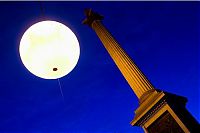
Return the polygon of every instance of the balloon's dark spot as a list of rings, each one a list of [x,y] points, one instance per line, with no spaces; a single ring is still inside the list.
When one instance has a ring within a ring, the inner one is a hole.
[[[53,68],[53,71],[57,71],[58,69],[57,68]]]

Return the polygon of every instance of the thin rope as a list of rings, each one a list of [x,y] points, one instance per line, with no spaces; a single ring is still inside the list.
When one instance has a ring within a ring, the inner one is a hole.
[[[43,20],[44,18],[45,20],[45,12],[44,5],[42,1],[39,1],[40,10],[40,14]]]
[[[64,97],[61,84],[59,79],[58,77],[58,80],[60,91],[63,99],[64,101]]]

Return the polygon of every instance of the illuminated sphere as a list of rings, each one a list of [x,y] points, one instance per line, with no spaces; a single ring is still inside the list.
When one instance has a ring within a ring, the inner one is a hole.
[[[62,24],[58,22],[54,21],[43,21],[35,24],[28,28],[25,33],[24,33],[20,42],[19,51],[21,59],[25,67],[33,74],[39,77],[46,79],[55,79],[60,78],[66,75],[73,70],[73,69],[76,65],[78,61],[80,53],[80,50],[79,43],[75,35],[69,28]]]

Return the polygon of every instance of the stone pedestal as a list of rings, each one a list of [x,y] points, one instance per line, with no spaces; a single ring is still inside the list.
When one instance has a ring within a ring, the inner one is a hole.
[[[185,107],[187,100],[186,98],[165,92],[160,91],[162,92],[156,91],[159,93],[154,93],[145,100],[135,111],[135,116],[133,120],[131,121],[131,125],[136,126],[141,126],[144,130],[145,132],[150,133],[186,133],[200,131],[200,128],[198,123],[193,117],[187,110]]]

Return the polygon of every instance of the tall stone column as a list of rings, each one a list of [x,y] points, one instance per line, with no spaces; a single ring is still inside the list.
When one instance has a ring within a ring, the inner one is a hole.
[[[185,97],[178,96],[173,94],[158,90],[155,90],[153,86],[132,60],[120,46],[118,43],[100,21],[104,18],[102,16],[94,12],[90,9],[85,11],[86,18],[83,23],[88,25],[94,30],[108,52],[119,69],[128,83],[131,87],[134,92],[139,99],[140,105],[135,111],[135,118],[131,121],[131,125],[136,126],[141,126],[146,133],[160,133],[167,132],[182,133],[186,133],[200,131],[200,127],[199,124],[187,110],[185,107],[187,100]]]
[[[156,91],[153,86],[145,76],[131,59],[127,54],[120,46],[119,44],[109,32],[103,25],[100,21],[104,18],[102,16],[98,14],[93,12],[89,9],[90,10],[86,10],[85,13],[87,17],[83,22],[83,23],[88,25],[94,30],[106,49],[117,66],[132,89],[140,101],[140,103],[145,100],[148,96],[151,93]]]

